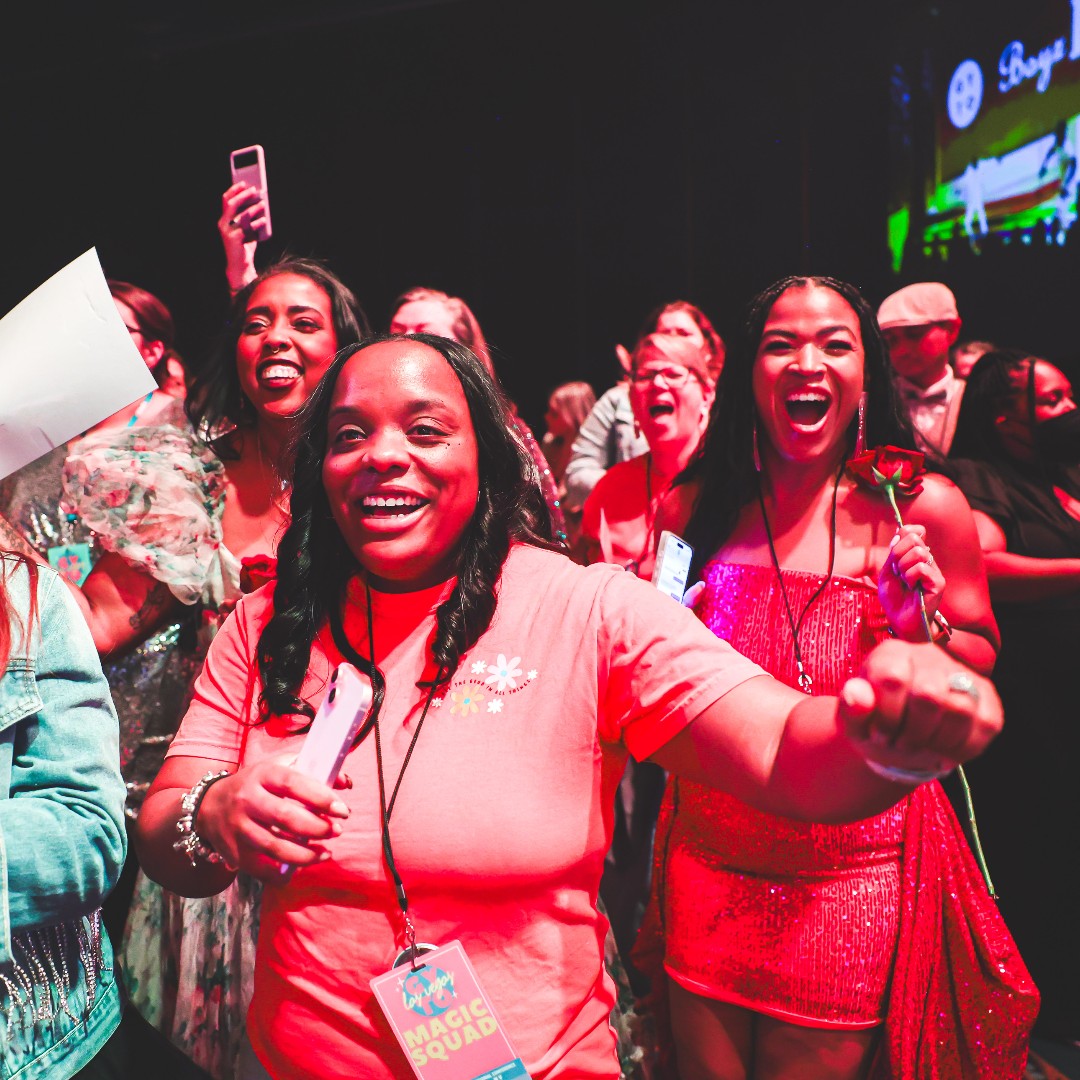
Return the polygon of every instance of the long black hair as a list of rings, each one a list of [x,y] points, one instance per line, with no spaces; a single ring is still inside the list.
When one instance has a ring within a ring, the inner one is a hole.
[[[254,291],[267,280],[285,274],[293,274],[307,278],[322,290],[330,300],[332,321],[339,349],[356,342],[371,333],[366,315],[351,290],[323,263],[314,259],[287,255],[267,268],[233,297],[225,328],[207,364],[192,377],[186,400],[186,412],[196,432],[204,436],[216,437],[227,428],[251,426],[255,420],[254,408],[242,390],[236,364],[236,348],[244,325],[247,306]]]
[[[757,413],[753,395],[753,370],[764,327],[773,305],[786,290],[814,287],[828,288],[839,294],[857,314],[865,357],[864,386],[868,396],[865,417],[867,446],[885,443],[911,449],[916,443],[893,384],[888,352],[873,311],[855,286],[831,277],[790,276],[773,283],[751,301],[738,334],[727,353],[706,435],[694,459],[680,477],[678,482],[695,481],[699,488],[684,539],[694,547],[693,573],[699,575],[705,563],[730,536],[744,507],[757,497],[760,479],[754,463],[754,436]],[[849,447],[854,448],[857,418],[848,431]]]
[[[476,510],[462,540],[454,589],[436,611],[437,629],[431,652],[444,682],[451,678],[464,654],[489,627],[496,608],[496,583],[512,542],[525,542],[559,551],[552,540],[550,516],[537,481],[535,464],[512,430],[507,402],[480,360],[467,347],[445,338],[426,334],[382,335],[341,350],[298,417],[291,504],[292,520],[279,545],[273,615],[258,643],[258,661],[263,687],[259,708],[263,717],[296,713],[312,716],[311,707],[298,696],[309,663],[312,640],[331,614],[340,610],[348,581],[361,570],[332,516],[321,477],[327,446],[328,414],[339,374],[349,358],[373,344],[400,340],[416,341],[438,352],[451,367],[464,392],[478,447],[479,492]]]
[[[1012,406],[1021,405],[1030,426],[1034,428],[1035,404],[1034,385],[1035,365],[1039,358],[1021,349],[994,349],[983,354],[972,368],[966,381],[950,452],[951,458],[968,458],[987,462],[1000,466],[1015,461],[1001,444],[996,419]]]

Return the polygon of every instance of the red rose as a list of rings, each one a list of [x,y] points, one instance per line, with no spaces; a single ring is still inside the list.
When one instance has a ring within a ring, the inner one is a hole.
[[[250,593],[276,578],[276,559],[266,554],[241,558],[240,585],[242,593]]]
[[[886,485],[891,486],[896,494],[914,496],[922,490],[921,478],[925,471],[923,453],[887,445],[878,447],[854,457],[847,462],[847,472],[854,479],[873,489],[883,489]]]

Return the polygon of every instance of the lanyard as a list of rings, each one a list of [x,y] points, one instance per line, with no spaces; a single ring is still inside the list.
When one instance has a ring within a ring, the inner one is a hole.
[[[135,412],[126,424],[129,428],[134,426],[146,405],[152,400],[154,391],[150,391],[139,404]]]
[[[393,881],[397,900],[404,920],[406,949],[412,969],[417,970],[417,950],[414,927],[408,913],[409,905],[405,887],[394,860],[389,827],[390,819],[400,787],[437,688],[442,683],[443,667],[439,670],[429,689],[422,712],[406,752],[388,803],[386,799],[386,788],[378,718],[384,695],[384,682],[375,665],[375,651],[373,631],[373,607],[370,587],[365,580],[368,633],[370,660],[361,656],[347,639],[342,622],[337,617],[331,618],[331,632],[338,650],[353,664],[370,675],[375,672],[379,677],[373,679],[375,697],[370,728],[367,724],[357,738],[361,741],[373,727],[374,732],[382,827],[382,844],[384,860]]]

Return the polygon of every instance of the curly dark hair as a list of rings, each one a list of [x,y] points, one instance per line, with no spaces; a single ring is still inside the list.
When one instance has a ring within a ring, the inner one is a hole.
[[[436,611],[437,632],[431,649],[441,682],[451,679],[463,655],[487,629],[495,612],[497,582],[512,541],[561,550],[552,540],[550,517],[530,455],[512,432],[507,402],[483,364],[470,349],[449,339],[426,334],[382,335],[341,350],[298,417],[291,506],[292,520],[279,545],[273,615],[258,642],[258,663],[263,686],[260,702],[260,716],[314,713],[298,694],[309,664],[311,645],[317,631],[340,609],[348,581],[362,570],[332,516],[321,477],[327,446],[328,415],[339,374],[350,358],[371,345],[389,341],[418,342],[438,352],[451,367],[464,392],[478,447],[479,492],[476,510],[462,540],[454,589]],[[370,667],[378,702],[382,674]]]
[[[700,485],[685,537],[695,550],[691,574],[700,576],[703,566],[729,537],[743,508],[757,497],[760,479],[754,465],[753,445],[757,411],[753,404],[752,378],[758,348],[769,313],[777,300],[786,290],[812,287],[827,288],[839,294],[853,309],[858,318],[865,357],[864,384],[867,392],[866,425],[867,445],[885,444],[914,449],[914,436],[894,387],[888,352],[873,311],[855,286],[827,276],[790,276],[773,283],[751,300],[737,337],[728,350],[707,432],[695,457],[678,482],[695,481]],[[849,432],[849,447],[854,448],[858,420],[853,420]]]
[[[282,274],[293,274],[308,278],[323,290],[330,300],[333,325],[339,349],[370,335],[370,324],[352,291],[323,263],[315,259],[287,256],[266,268],[233,298],[224,330],[207,364],[192,379],[186,400],[186,412],[196,432],[214,437],[230,427],[251,427],[254,423],[254,409],[241,388],[236,362],[236,347],[244,325],[247,306],[253,292],[265,281]]]

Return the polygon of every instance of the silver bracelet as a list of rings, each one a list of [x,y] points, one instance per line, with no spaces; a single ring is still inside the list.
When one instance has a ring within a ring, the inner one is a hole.
[[[222,778],[232,775],[227,769],[217,772],[208,772],[195,783],[190,790],[181,797],[181,807],[184,812],[176,823],[176,828],[181,837],[173,843],[173,848],[186,856],[193,867],[197,868],[201,859],[212,864],[226,863],[224,857],[212,849],[195,831],[194,822],[202,800],[210,786]]]
[[[952,766],[939,770],[917,770],[885,765],[874,761],[864,755],[864,760],[868,767],[878,776],[892,782],[917,785],[942,778],[952,771]]]

